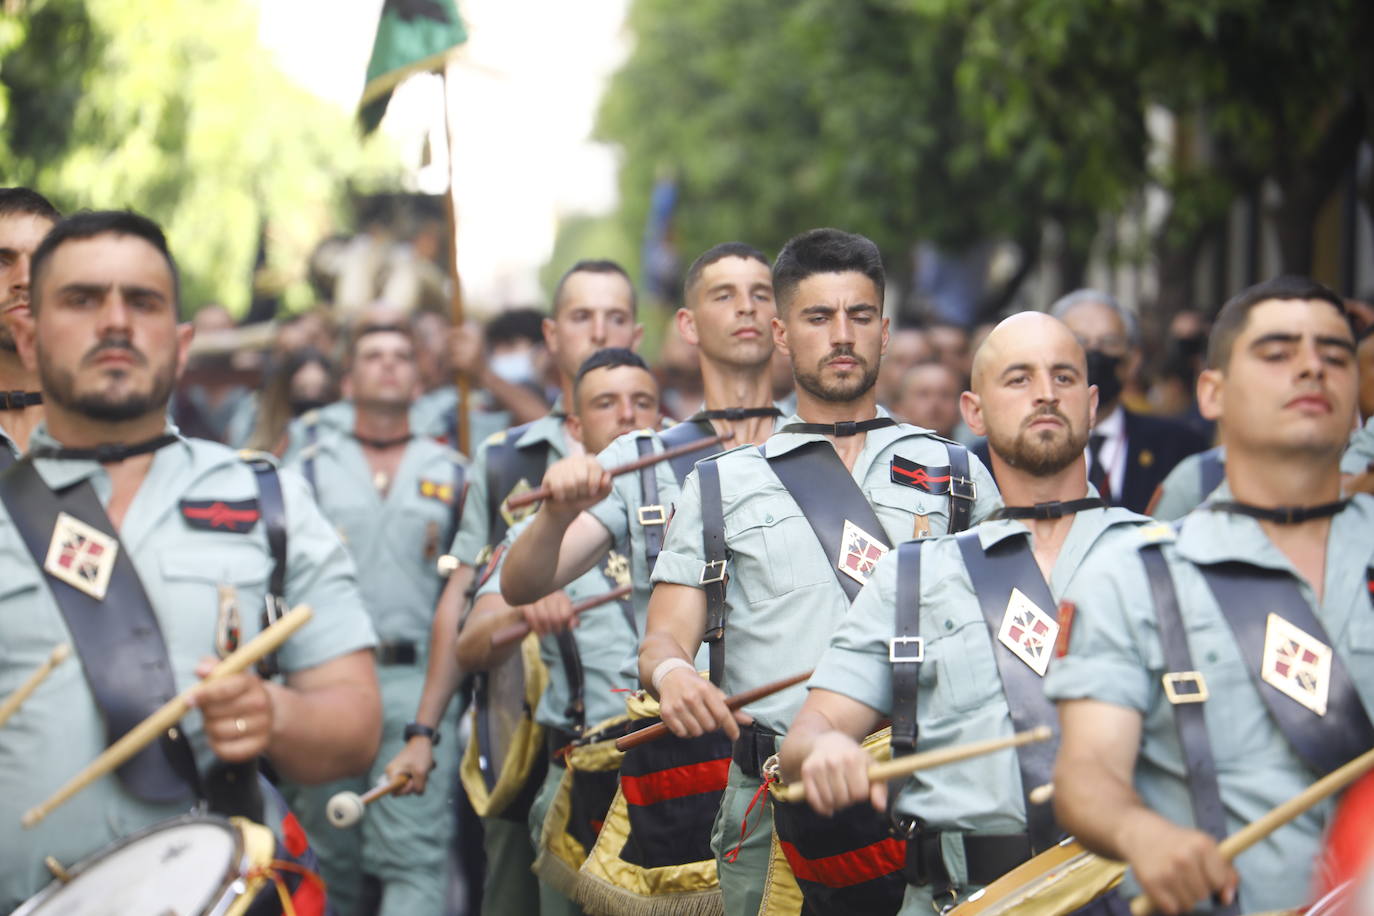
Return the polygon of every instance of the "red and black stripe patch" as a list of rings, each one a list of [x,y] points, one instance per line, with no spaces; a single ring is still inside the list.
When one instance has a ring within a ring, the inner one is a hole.
[[[190,527],[201,530],[249,534],[261,516],[258,500],[254,499],[232,501],[228,500],[187,500],[180,500],[179,506],[182,516]]]
[[[805,899],[808,914],[896,914],[901,907],[906,885],[903,871],[907,843],[891,836],[885,817],[863,802],[837,813],[833,818],[823,818],[804,804],[775,804],[774,821],[780,844]]]
[[[947,495],[949,490],[951,474],[949,466],[935,467],[928,467],[894,454],[890,467],[890,478],[892,482],[908,486],[933,495]]]
[[[690,740],[671,736],[628,750],[620,766],[621,787],[626,799],[631,832],[619,857],[627,863],[643,868],[656,868],[714,859],[710,846],[712,828],[726,783],[731,756],[731,744],[722,732],[714,732]]]

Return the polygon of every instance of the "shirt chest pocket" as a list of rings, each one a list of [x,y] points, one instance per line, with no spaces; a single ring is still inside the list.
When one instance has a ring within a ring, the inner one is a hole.
[[[885,530],[893,532],[898,536],[896,543],[918,537],[944,535],[948,529],[948,500],[946,496],[929,494],[915,488],[893,484],[871,487],[868,497]]]
[[[0,617],[0,655],[13,664],[14,683],[0,683],[0,698],[4,696],[21,682],[59,643],[70,642],[70,637],[62,622],[60,614],[54,606],[50,613],[43,608],[49,601],[41,575],[26,556],[0,552],[0,608],[4,609]],[[21,665],[20,659],[29,660]]]
[[[737,585],[744,590],[753,603],[782,595],[800,588],[823,584],[835,577],[832,569],[838,560],[825,557],[814,531],[806,517],[790,499],[767,499],[745,504],[732,513],[727,538],[733,557]]]
[[[930,716],[936,718],[951,713],[964,713],[982,707],[995,700],[1002,693],[1002,684],[992,652],[991,638],[986,623],[981,620],[971,620],[927,643],[928,662],[934,662],[936,684]]]

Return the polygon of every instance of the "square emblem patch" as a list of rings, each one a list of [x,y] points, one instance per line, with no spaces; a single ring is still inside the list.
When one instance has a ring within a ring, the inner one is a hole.
[[[1060,628],[1056,620],[1040,608],[1018,589],[1013,588],[998,634],[998,640],[1008,649],[1041,677],[1045,675]]]
[[[855,524],[846,519],[843,527],[840,550],[837,565],[837,569],[861,584],[866,584],[869,576],[879,560],[888,552],[888,548],[874,537]]]
[[[104,600],[118,551],[117,541],[67,513],[60,511],[55,525],[44,565],[45,572],[98,600]]]
[[[1321,716],[1325,716],[1331,675],[1332,650],[1322,642],[1276,614],[1272,613],[1268,616],[1261,668],[1261,676],[1264,681],[1297,702]]]

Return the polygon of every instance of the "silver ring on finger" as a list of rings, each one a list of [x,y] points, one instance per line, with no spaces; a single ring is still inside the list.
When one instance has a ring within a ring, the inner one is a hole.
[[[247,730],[247,724],[244,719],[240,717],[235,719],[234,722],[236,728],[239,735],[245,734]]]

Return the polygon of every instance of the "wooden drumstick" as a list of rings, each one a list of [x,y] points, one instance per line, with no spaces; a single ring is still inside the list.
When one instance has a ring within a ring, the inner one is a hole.
[[[1028,799],[1032,804],[1039,805],[1045,804],[1051,801],[1054,795],[1054,785],[1052,782],[1043,784],[1032,789],[1027,795]]]
[[[400,789],[410,782],[412,775],[403,772],[390,781],[378,785],[362,795],[349,791],[340,792],[331,797],[326,806],[327,819],[331,825],[337,828],[351,827],[361,820],[366,806]]]
[[[809,671],[760,686],[729,697],[725,701],[727,708],[733,711],[761,699],[809,679],[813,671]],[[659,722],[645,728],[635,731],[616,740],[615,745],[617,750],[626,751],[632,748],[664,737],[671,733],[666,724]]]
[[[4,725],[56,666],[66,659],[70,653],[70,645],[63,643],[56,646],[45,661],[39,665],[23,683],[0,704],[0,728]]]
[[[93,782],[116,769],[177,723],[191,707],[190,700],[198,688],[243,671],[278,648],[314,615],[308,605],[299,605],[241,647],[219,662],[204,679],[178,694],[116,741],[49,798],[26,812],[21,821],[25,828],[32,828],[54,810]]]
[[[627,596],[632,592],[632,586],[628,584],[619,587],[609,592],[587,598],[573,604],[571,609],[574,618],[585,611]],[[495,649],[500,649],[522,639],[532,631],[528,623],[522,621],[494,631],[491,637],[491,646]]]
[[[986,740],[899,757],[871,765],[867,771],[870,782],[886,781],[924,770],[1028,744],[1051,740],[1054,731],[1046,725],[1004,738]],[[805,788],[803,783],[795,783],[779,790],[780,797],[787,802],[797,802],[805,799]]]
[[[733,438],[733,432],[728,431],[721,434],[692,441],[656,454],[648,455],[608,470],[612,477],[634,472],[646,467],[709,447]],[[508,509],[515,510],[551,497],[553,491],[547,486],[542,486],[510,498],[505,502]]]
[[[1304,790],[1238,830],[1218,844],[1219,853],[1229,862],[1237,856],[1311,808],[1343,789],[1364,774],[1374,769],[1374,749],[1364,753],[1323,777]],[[1131,901],[1130,908],[1133,916],[1147,916],[1154,911],[1154,903],[1142,893]]]

